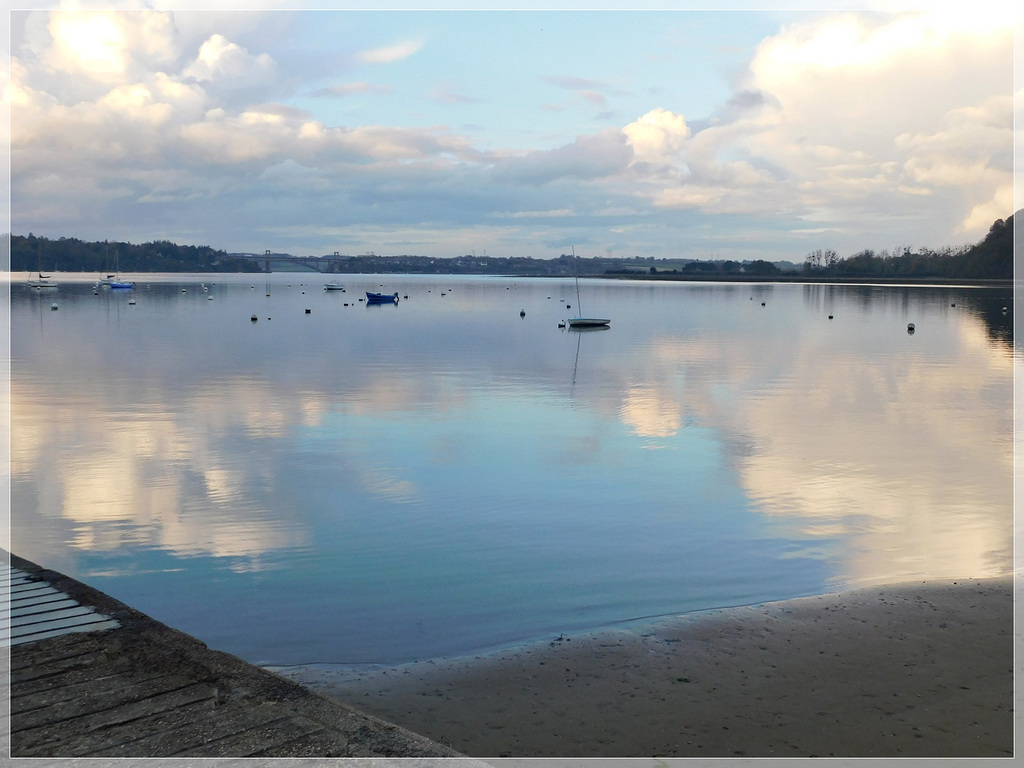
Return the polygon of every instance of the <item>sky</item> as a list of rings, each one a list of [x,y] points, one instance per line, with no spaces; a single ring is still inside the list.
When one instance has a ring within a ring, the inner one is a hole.
[[[572,248],[581,256],[802,261],[811,250],[832,248],[844,258],[862,250],[956,247],[980,241],[994,221],[1014,213],[1014,24],[1003,3],[803,4],[799,10],[749,1],[730,11],[689,10],[684,4],[640,4],[637,10],[532,9],[527,3],[493,12],[463,4],[444,11],[349,9],[292,2],[28,3],[10,15],[10,68],[4,73],[3,98],[9,108],[9,230],[14,234],[139,242],[166,240],[239,252],[263,252],[554,258]]]

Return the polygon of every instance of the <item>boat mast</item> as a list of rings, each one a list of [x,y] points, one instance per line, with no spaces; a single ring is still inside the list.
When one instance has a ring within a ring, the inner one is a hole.
[[[575,283],[576,285],[578,317],[583,317],[580,299],[578,276],[579,269],[577,260],[575,256],[574,247],[572,245],[572,253],[574,261]]]

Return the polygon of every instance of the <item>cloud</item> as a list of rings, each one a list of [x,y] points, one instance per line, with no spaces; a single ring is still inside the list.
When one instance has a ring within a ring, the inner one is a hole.
[[[447,85],[440,85],[431,90],[429,94],[430,99],[439,103],[451,105],[458,104],[469,104],[478,102],[480,99],[465,95],[459,92],[452,87]]]
[[[536,150],[519,157],[509,158],[499,162],[494,171],[495,178],[520,184],[544,185],[558,179],[569,179],[586,180],[610,177],[624,171],[632,159],[633,153],[621,131],[611,130],[595,136],[582,136],[570,144],[551,150]]]
[[[363,51],[357,57],[359,61],[369,64],[381,64],[392,63],[406,59],[417,53],[422,48],[423,43],[419,41],[407,41],[389,46]]]
[[[202,82],[217,81],[222,82],[226,81],[247,83],[254,82],[263,82],[274,75],[275,65],[270,56],[264,53],[256,56],[250,55],[245,49],[229,40],[221,34],[214,34],[201,45],[197,56],[183,71],[184,76]]]
[[[691,132],[683,115],[678,115],[660,107],[645,114],[623,129],[637,158],[659,158],[675,155],[681,151]]]
[[[648,183],[640,191],[661,206],[699,209],[707,213],[742,213],[753,216],[774,216],[781,210],[796,211],[804,220],[841,219],[880,221],[896,211],[908,219],[957,221],[963,235],[983,235],[997,210],[1003,218],[1013,211],[1007,192],[1012,180],[1012,28],[995,24],[955,24],[941,14],[913,13],[889,15],[836,12],[789,25],[759,45],[746,72],[720,114],[689,134],[682,121],[674,124],[671,109],[653,110],[624,129],[639,160],[651,163],[666,183]]]
[[[178,55],[178,47],[171,14],[154,12],[68,11],[50,14],[46,29],[50,38],[45,57],[46,64],[55,70],[104,82],[120,82],[152,67],[165,65],[174,61]]]
[[[596,90],[604,87],[604,84],[595,80],[569,76],[542,76],[541,80],[547,84],[557,88],[577,91]]]
[[[573,216],[550,217],[551,231],[522,230],[520,255],[532,253],[538,240],[558,242],[560,226],[586,226],[621,239],[638,252],[674,255],[683,228],[707,243],[713,238],[765,249],[758,257],[799,258],[807,244],[849,252],[899,241],[941,247],[955,236],[972,242],[1012,211],[1012,29],[971,19],[956,23],[935,13],[822,13],[798,17],[758,44],[714,114],[697,115],[657,82],[628,82],[615,92],[597,78],[532,75],[549,87],[573,92],[574,108],[536,106],[534,113],[505,110],[505,100],[466,95],[487,92],[474,85],[417,86],[408,106],[360,120],[340,99],[357,94],[390,93],[390,87],[363,80],[337,84],[338,70],[353,65],[344,45],[329,53],[298,51],[281,28],[302,14],[57,11],[25,14],[10,66],[12,216],[24,230],[59,235],[146,238],[161,215],[172,216],[161,230],[212,218],[197,201],[219,200],[223,214],[209,243],[231,230],[265,243],[271,229],[278,233],[321,231],[381,221],[380,200],[389,200],[388,219],[408,242],[440,242],[443,224],[488,229],[514,248],[516,232],[503,228],[514,211],[573,211]],[[260,176],[272,168],[308,169],[321,199],[328,193],[347,204],[330,206],[330,222],[312,219],[328,208],[303,193],[293,174]],[[398,63],[424,48],[415,40],[363,51],[354,60],[371,64]],[[624,99],[646,92],[644,107],[622,120]],[[308,235],[282,236],[274,248],[310,247]],[[576,123],[579,106],[597,105],[602,115]],[[732,215],[742,218],[750,233],[719,225]],[[430,83],[451,72],[424,70]],[[554,134],[571,137],[541,148]],[[286,194],[303,205],[281,204]]]
[[[362,81],[358,81],[335,86],[331,86],[314,90],[310,94],[311,96],[324,97],[346,97],[351,95],[367,93],[378,93],[385,94],[389,93],[393,90],[390,86],[377,85]]]

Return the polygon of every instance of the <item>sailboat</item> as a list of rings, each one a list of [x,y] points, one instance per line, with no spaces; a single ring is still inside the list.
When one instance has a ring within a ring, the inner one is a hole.
[[[34,288],[58,288],[57,283],[48,275],[44,275],[41,271],[41,247],[37,246],[37,257],[38,263],[37,278],[28,280],[28,286]]]
[[[134,288],[135,284],[134,282],[122,281],[119,274],[119,255],[117,249],[115,249],[115,275],[111,276],[110,275],[106,281],[101,281],[101,283],[105,283],[110,289],[130,289]]]
[[[40,272],[37,273],[37,278],[28,280],[28,286],[35,288],[57,288],[58,284],[50,276],[44,275]]]
[[[98,285],[104,285],[108,286],[112,283],[116,281],[117,277],[116,273],[111,273],[107,272],[107,267],[109,260],[108,246],[105,242],[105,248],[104,269],[101,276],[98,281]]]
[[[589,318],[580,316],[568,319],[569,328],[583,329],[590,328],[600,328],[607,327],[610,323],[610,319],[600,318]],[[578,263],[575,276],[577,300],[576,306],[582,316],[582,312],[579,289],[578,271]],[[577,263],[573,246],[572,252],[574,263]]]

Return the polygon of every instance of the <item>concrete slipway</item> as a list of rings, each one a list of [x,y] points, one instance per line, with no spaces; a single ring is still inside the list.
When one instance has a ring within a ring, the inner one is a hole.
[[[10,648],[9,687],[10,757],[355,757],[456,758],[460,755],[447,747],[342,704],[228,654],[212,650],[198,640],[162,624],[85,584],[12,555],[0,594],[3,610],[0,644]]]

